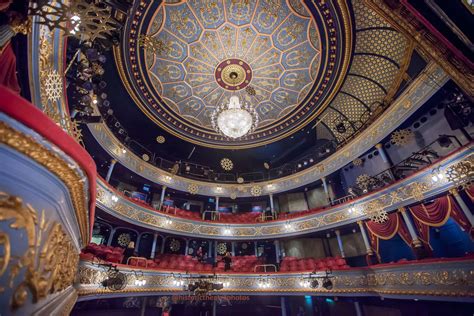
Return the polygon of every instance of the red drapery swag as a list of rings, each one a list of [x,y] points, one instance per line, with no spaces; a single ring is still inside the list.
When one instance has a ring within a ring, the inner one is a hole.
[[[436,199],[431,203],[426,205],[422,204],[416,205],[409,208],[410,211],[413,216],[415,224],[418,229],[421,238],[424,243],[429,245],[429,227],[439,227],[445,224],[450,217],[458,223],[465,231],[470,232],[471,236],[473,231],[468,219],[450,195],[447,195]]]
[[[379,239],[388,240],[392,238],[398,233],[403,240],[411,247],[412,245],[412,239],[404,221],[399,217],[402,215],[397,212],[394,212],[388,215],[388,220],[383,223],[378,223],[371,221],[366,221],[366,225],[368,229],[370,241],[374,251],[378,254],[379,252]]]
[[[11,43],[9,43],[3,48],[3,52],[0,48],[0,85],[4,85],[13,91],[18,94],[20,93],[20,87],[17,79],[16,70],[16,57],[11,46]]]
[[[474,203],[474,185],[472,185],[466,189],[465,190],[466,193],[473,203]]]

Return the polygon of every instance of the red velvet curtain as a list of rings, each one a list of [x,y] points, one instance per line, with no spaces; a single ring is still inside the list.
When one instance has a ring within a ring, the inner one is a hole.
[[[4,10],[8,9],[8,8],[12,2],[12,0],[0,0],[0,11],[4,11]]]
[[[4,85],[13,91],[18,94],[20,93],[20,87],[18,83],[16,72],[16,57],[11,46],[11,43],[8,43],[0,54],[0,85]]]
[[[412,243],[412,239],[404,221],[399,217],[402,215],[397,212],[394,212],[388,215],[388,220],[383,223],[378,223],[371,221],[366,221],[366,225],[368,229],[370,241],[373,248],[376,253],[380,252],[379,251],[379,239],[387,240],[392,238],[398,233],[403,240],[411,247]]]
[[[425,243],[429,244],[429,227],[439,227],[445,224],[449,217],[453,218],[463,229],[472,235],[472,228],[468,220],[451,195],[446,195],[434,200],[434,202],[427,205],[421,204],[410,207],[411,214],[412,214],[421,237]]]

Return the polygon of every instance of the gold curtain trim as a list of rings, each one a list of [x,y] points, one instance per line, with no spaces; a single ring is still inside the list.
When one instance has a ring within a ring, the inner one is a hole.
[[[447,197],[448,201],[448,210],[445,217],[440,223],[436,224],[428,223],[424,221],[418,217],[416,215],[411,209],[412,208],[409,208],[410,212],[417,220],[426,225],[432,227],[439,227],[444,225],[450,217],[450,216],[452,209],[451,200],[449,196]],[[424,207],[423,203],[422,206],[423,207]]]

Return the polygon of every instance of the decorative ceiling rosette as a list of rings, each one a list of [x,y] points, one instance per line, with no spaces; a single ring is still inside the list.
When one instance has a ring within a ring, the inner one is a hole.
[[[232,161],[228,158],[223,158],[220,163],[222,168],[227,171],[228,171],[232,170],[234,166]]]
[[[181,245],[180,241],[176,239],[172,239],[170,243],[170,246],[169,247],[171,251],[176,252],[180,250]]]
[[[193,194],[197,194],[199,190],[199,186],[196,184],[189,184],[188,187],[188,191],[189,193],[195,195]]]
[[[357,158],[355,159],[354,159],[352,163],[353,163],[354,166],[362,166],[363,164],[363,160],[361,158]]]
[[[260,196],[262,193],[262,187],[260,186],[253,186],[250,191],[251,195],[257,197],[255,196]]]
[[[129,244],[131,240],[131,238],[130,234],[126,233],[121,233],[123,234],[120,234],[117,240],[118,244],[123,247],[127,247]]]
[[[218,243],[217,246],[217,253],[221,255],[225,254],[227,250],[227,246],[226,243]]]
[[[242,177],[238,177],[237,179],[237,183],[242,184],[244,182],[244,178]]]
[[[143,160],[148,162],[150,158],[148,154],[143,154],[142,157]]]
[[[160,135],[161,136],[157,136],[156,139],[157,143],[161,144],[165,143],[165,137]]]
[[[130,12],[124,35],[123,47],[115,49],[115,53],[123,55],[118,59],[122,79],[129,82],[125,85],[141,110],[157,124],[172,134],[191,142],[214,148],[243,148],[254,147],[280,139],[296,131],[313,120],[334,97],[334,87],[340,87],[347,71],[352,47],[352,29],[348,2],[306,2],[278,0],[244,1],[216,0],[195,0],[176,3],[151,1],[141,3]],[[258,125],[256,129],[239,138],[231,139],[220,134],[212,127],[211,116],[215,109],[229,102],[233,94],[256,111]]]
[[[391,136],[391,142],[397,146],[405,146],[414,140],[415,135],[414,134],[411,130],[407,129],[404,129],[393,132]]]

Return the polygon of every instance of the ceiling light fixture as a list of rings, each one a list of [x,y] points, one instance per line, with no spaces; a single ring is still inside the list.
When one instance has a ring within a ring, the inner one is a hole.
[[[238,96],[236,95],[232,95],[229,100],[228,104],[222,104],[217,107],[211,115],[211,122],[214,129],[218,132],[230,138],[234,139],[242,137],[255,130],[258,124],[258,113],[247,103],[242,104]]]

